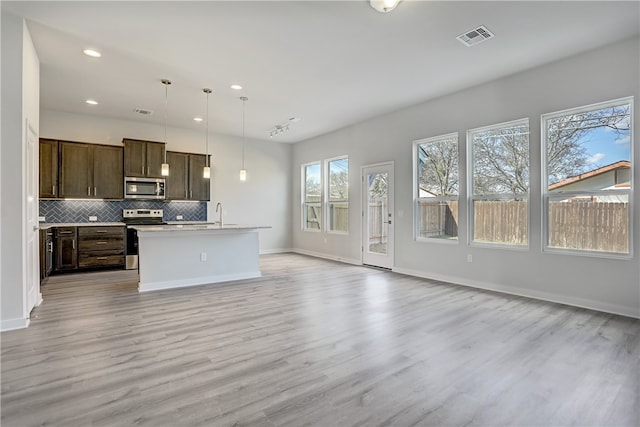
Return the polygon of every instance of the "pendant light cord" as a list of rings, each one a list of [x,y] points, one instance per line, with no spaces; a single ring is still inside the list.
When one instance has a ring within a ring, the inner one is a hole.
[[[209,166],[209,141],[208,143],[209,137],[209,96],[210,90],[205,89],[207,106],[206,104],[206,152],[205,154],[206,166]]]
[[[164,110],[165,116],[164,137],[165,146],[164,153],[164,164],[168,163],[167,162],[166,158],[167,146],[167,132],[168,110],[168,87],[171,83],[171,81],[167,79],[163,79],[161,82],[165,85],[165,112]]]

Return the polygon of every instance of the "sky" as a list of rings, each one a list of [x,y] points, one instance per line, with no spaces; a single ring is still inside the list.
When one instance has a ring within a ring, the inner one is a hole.
[[[589,163],[586,170],[591,170],[614,163],[621,160],[625,160],[629,161],[631,158],[631,152],[630,135],[629,131],[617,133],[607,128],[599,128],[591,132],[588,138],[585,138],[583,145],[587,150],[589,158]]]

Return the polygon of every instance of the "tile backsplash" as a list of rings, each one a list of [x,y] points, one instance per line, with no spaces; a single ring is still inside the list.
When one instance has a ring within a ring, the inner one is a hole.
[[[169,202],[153,200],[129,200],[113,201],[91,200],[39,200],[39,215],[44,216],[47,223],[74,223],[89,222],[89,216],[96,216],[98,222],[118,222],[122,220],[122,209],[163,209],[163,221],[175,221],[178,215],[182,215],[184,221],[207,221],[207,202]]]

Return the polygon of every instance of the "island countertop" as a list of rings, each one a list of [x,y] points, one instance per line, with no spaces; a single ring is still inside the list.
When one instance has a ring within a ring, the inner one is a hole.
[[[191,231],[204,231],[243,230],[264,229],[271,228],[271,226],[259,225],[237,224],[226,224],[202,222],[189,223],[179,224],[173,223],[158,225],[131,225],[130,227],[143,232],[168,232]]]

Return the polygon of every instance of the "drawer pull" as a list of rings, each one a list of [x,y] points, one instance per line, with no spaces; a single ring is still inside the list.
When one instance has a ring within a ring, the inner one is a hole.
[[[95,230],[95,233],[100,234],[105,234],[108,232],[105,230]]]
[[[100,260],[106,260],[109,258],[107,257],[98,257],[95,259]]]
[[[109,242],[104,241],[100,241],[95,243],[97,244],[95,245],[104,245],[108,243]]]

